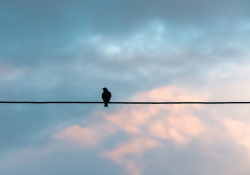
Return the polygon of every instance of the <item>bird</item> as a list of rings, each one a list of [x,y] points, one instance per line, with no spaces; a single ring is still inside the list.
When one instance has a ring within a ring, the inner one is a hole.
[[[106,87],[103,87],[105,88],[101,88],[103,89],[102,98],[104,102],[105,104],[104,105],[104,107],[108,107],[108,103],[106,103],[105,102],[109,102],[111,98],[112,97],[111,92],[110,93]]]

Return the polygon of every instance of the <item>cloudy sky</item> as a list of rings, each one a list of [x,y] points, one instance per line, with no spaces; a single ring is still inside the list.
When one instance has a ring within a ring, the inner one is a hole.
[[[250,101],[250,0],[125,0],[21,0],[0,0],[0,100],[31,101],[101,101],[102,88],[107,87],[113,94],[111,101]],[[7,175],[84,175],[164,175],[168,174],[179,175],[250,175],[250,105],[112,105],[105,109],[102,104],[0,104],[0,175]]]

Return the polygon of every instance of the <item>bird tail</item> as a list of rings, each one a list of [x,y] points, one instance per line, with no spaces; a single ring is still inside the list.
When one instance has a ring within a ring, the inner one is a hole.
[[[106,103],[105,102],[104,107],[108,107],[108,103]]]

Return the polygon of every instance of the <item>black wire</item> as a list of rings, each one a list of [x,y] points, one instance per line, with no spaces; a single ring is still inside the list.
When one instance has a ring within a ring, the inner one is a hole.
[[[110,104],[250,104],[250,102],[107,102]],[[0,101],[0,103],[14,103],[19,104],[23,103],[34,104],[63,104],[61,103],[67,104],[65,103],[69,104],[71,103],[78,104],[82,104],[89,103],[87,104],[100,103],[105,103],[103,102],[92,102],[74,101],[39,101],[41,102],[33,101]]]

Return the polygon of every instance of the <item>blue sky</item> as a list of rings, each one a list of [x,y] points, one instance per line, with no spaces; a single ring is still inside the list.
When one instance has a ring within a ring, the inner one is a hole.
[[[143,0],[109,0],[105,1],[95,0],[46,0],[42,1],[18,0],[0,1],[0,100],[33,101],[101,101],[102,88],[107,87],[112,93],[112,101],[249,101],[250,75],[250,10],[250,2],[246,0],[213,0],[209,1],[187,0]],[[40,105],[18,104],[0,104],[0,175],[51,175],[58,174],[65,175],[72,174],[77,175],[84,174],[159,175],[171,174],[206,175],[217,174],[226,175],[248,175],[250,171],[250,132],[249,105],[110,105],[106,108],[98,104],[52,104]]]

